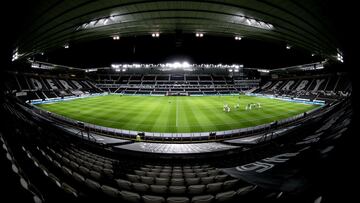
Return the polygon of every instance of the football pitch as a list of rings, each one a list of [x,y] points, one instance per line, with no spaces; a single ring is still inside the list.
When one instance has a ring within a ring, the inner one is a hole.
[[[194,132],[219,131],[235,129],[259,125],[291,117],[318,107],[319,106],[313,105],[282,101],[274,99],[241,95],[241,96],[155,96],[130,96],[109,95],[105,96],[90,97],[54,103],[37,105],[48,111],[80,121],[107,127],[129,130],[152,132]],[[246,110],[246,106],[251,103],[259,103],[261,107]],[[224,112],[224,104],[228,104],[230,108],[230,112]],[[234,108],[237,104],[240,108]]]

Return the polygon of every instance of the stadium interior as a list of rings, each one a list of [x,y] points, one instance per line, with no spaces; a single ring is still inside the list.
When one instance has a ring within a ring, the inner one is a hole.
[[[353,49],[352,6],[318,0],[289,1],[277,0],[242,1],[238,0],[175,1],[165,0],[150,1],[128,0],[70,1],[40,0],[35,2],[12,1],[7,7],[10,14],[3,15],[5,31],[3,47],[5,51],[1,56],[0,111],[1,115],[0,136],[1,189],[0,198],[12,202],[121,202],[144,203],[213,203],[236,202],[308,203],[351,202],[356,195],[356,156],[357,112],[355,58]]]

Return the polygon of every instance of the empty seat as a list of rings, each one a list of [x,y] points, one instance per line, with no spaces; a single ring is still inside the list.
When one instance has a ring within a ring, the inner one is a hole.
[[[92,169],[93,167],[92,163],[91,163],[84,161],[82,163],[84,166],[85,167],[89,169]]]
[[[146,203],[163,203],[165,202],[165,198],[160,196],[144,195],[146,196],[142,196],[143,202]]]
[[[102,185],[101,188],[101,189],[103,192],[104,193],[109,196],[115,198],[117,198],[119,195],[119,191],[116,189],[112,187],[106,185]]]
[[[149,185],[154,184],[154,177],[150,177],[142,176],[139,178],[141,178],[141,182]]]
[[[183,186],[185,181],[183,180],[185,179],[179,178],[174,178],[170,180],[171,184],[171,185],[176,186]]]
[[[152,193],[158,194],[162,194],[162,195],[166,194],[168,188],[166,187],[168,186],[160,185],[150,185],[150,189]]]
[[[214,196],[212,195],[203,195],[199,196],[195,196],[191,199],[191,203],[210,203],[214,200]]]
[[[61,160],[63,163],[64,164],[70,165],[68,164],[70,164],[70,160],[68,158],[64,157],[62,157]]]
[[[65,175],[70,176],[72,176],[72,171],[66,167],[64,166],[62,166],[61,169]]]
[[[131,190],[131,182],[126,180],[121,179],[117,179],[115,180],[120,189],[127,190]]]
[[[95,171],[90,171],[90,176],[95,180],[100,182],[102,178],[101,174],[99,172]]]
[[[167,178],[155,178],[155,184],[158,185],[168,185],[169,179]]]
[[[72,174],[74,179],[80,183],[84,183],[85,182],[85,178],[81,175],[76,172],[72,172],[74,173]]]
[[[103,168],[112,169],[113,168],[112,164],[106,163],[104,165],[103,163]]]
[[[196,177],[196,173],[184,173],[185,178],[195,178]]]
[[[53,182],[59,187],[61,187],[61,185],[60,181],[54,174],[50,173],[48,173],[48,176],[52,182]]]
[[[99,172],[100,172],[104,169],[100,166],[96,165],[92,165],[91,168],[96,171]]]
[[[130,182],[140,182],[139,179],[140,181],[140,176],[136,175],[126,174],[127,177]]]
[[[182,169],[173,169],[172,172],[175,173],[182,173],[183,172]]]
[[[104,168],[102,172],[107,178],[112,179],[113,179],[114,175],[114,171],[111,169],[105,168],[105,170]]]
[[[208,171],[209,176],[214,176],[218,175],[220,171],[217,169],[213,170]]]
[[[79,166],[76,162],[72,161],[69,162],[71,169],[72,167],[75,171],[78,167],[79,169]]]
[[[149,187],[149,185],[142,183],[132,183],[132,185],[135,191],[140,193],[144,193],[148,191]]]
[[[186,191],[186,187],[184,186],[170,186],[169,188],[169,192],[174,195],[185,195]]]
[[[203,184],[207,184],[215,182],[214,181],[214,177],[212,176],[208,176],[210,177],[205,177],[201,178],[201,183]]]
[[[159,177],[164,178],[170,178],[171,177],[171,173],[165,173],[161,172],[163,173],[159,173]]]
[[[228,176],[229,175],[224,174],[226,175],[219,175],[215,176],[215,181],[218,182],[224,182]]]
[[[159,172],[162,173],[171,173],[172,171],[171,167],[170,169],[164,168]]]
[[[244,186],[246,187],[239,188],[236,192],[238,196],[242,196],[245,195],[254,190],[258,187],[256,186]]]
[[[91,189],[96,191],[100,191],[101,187],[99,183],[90,179],[86,179],[85,181],[85,185]]]
[[[54,159],[53,164],[56,166],[54,167],[61,168],[62,168],[61,164],[57,161],[55,160]]]
[[[223,183],[222,182],[218,182],[216,183],[211,183],[207,185],[207,192],[210,193],[217,193],[221,191]]]
[[[206,172],[201,172],[197,173],[197,176],[201,178],[204,177],[208,176],[208,173]]]
[[[79,170],[82,174],[87,175],[91,172],[90,171],[89,169],[84,167],[85,166],[81,166],[80,165]]]
[[[127,191],[121,191],[120,194],[121,198],[127,202],[138,203],[142,202],[141,201],[141,196],[139,194]]]
[[[135,170],[134,169],[134,173],[139,176],[145,176],[146,174],[146,172],[145,171]]]
[[[182,178],[183,176],[183,174],[181,173],[172,173],[171,177],[172,175],[172,178]]]
[[[224,182],[223,187],[224,191],[227,191],[235,188],[235,187],[239,181],[238,179],[232,179],[234,180],[229,180]]]
[[[206,186],[204,185],[190,185],[188,188],[188,193],[192,195],[198,195],[202,194],[205,190]]]
[[[67,193],[75,197],[78,197],[78,193],[77,192],[74,188],[69,185],[65,183],[62,183],[61,188]]]
[[[216,202],[228,202],[233,201],[236,195],[236,192],[234,191],[230,191],[226,192],[218,193],[215,197]]]
[[[200,183],[200,178],[187,178],[186,181],[188,185],[196,185]]]
[[[183,172],[186,173],[193,173],[193,169],[189,168],[185,168],[187,169],[183,169]]]
[[[153,170],[152,168],[150,172],[157,173],[155,174],[159,173],[161,173],[159,172],[163,170],[158,168],[153,168]]]
[[[151,177],[157,177],[159,174],[159,172],[146,172],[146,176]]]
[[[167,199],[167,203],[189,203],[190,201],[191,200],[187,197],[168,197]]]

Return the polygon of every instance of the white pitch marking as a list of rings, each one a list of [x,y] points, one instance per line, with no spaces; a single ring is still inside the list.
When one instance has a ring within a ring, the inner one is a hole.
[[[178,105],[178,99],[176,96],[176,127],[178,127],[178,108],[179,110]]]

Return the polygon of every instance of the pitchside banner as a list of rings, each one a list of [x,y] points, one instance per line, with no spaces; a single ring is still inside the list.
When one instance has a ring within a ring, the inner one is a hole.
[[[309,164],[309,159],[311,159],[311,156],[306,156],[309,152],[309,146],[298,151],[285,153],[280,154],[262,159],[258,161],[239,166],[233,168],[229,168],[223,169],[224,172],[235,178],[241,179],[247,182],[261,187],[266,189],[294,193],[300,192],[307,187],[308,179],[304,177],[306,177],[306,169],[304,169],[304,165]]]

